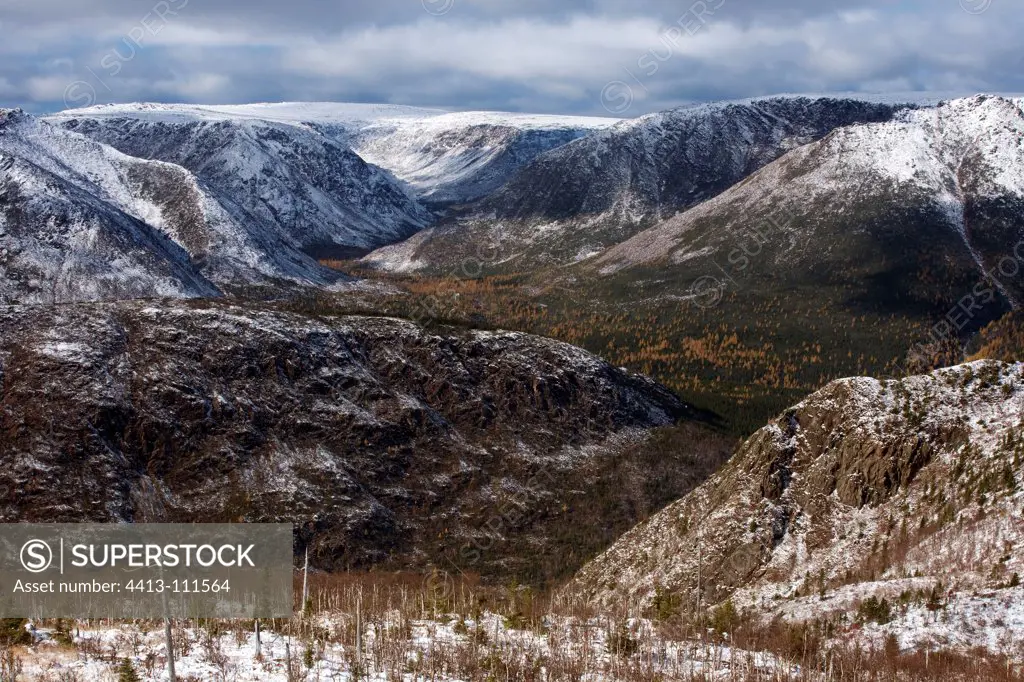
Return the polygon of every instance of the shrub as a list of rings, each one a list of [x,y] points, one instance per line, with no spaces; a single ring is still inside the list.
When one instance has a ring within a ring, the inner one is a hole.
[[[622,623],[617,630],[609,634],[607,641],[607,647],[609,652],[622,657],[629,657],[636,653],[639,649],[640,644],[638,640],[633,637],[625,623]]]
[[[32,643],[32,638],[26,630],[27,619],[19,618],[6,618],[0,620],[0,645],[8,646],[19,645],[26,645]]]
[[[943,599],[942,601],[943,587],[941,582],[934,586],[929,596],[925,607],[930,611],[935,612],[944,608]]]
[[[656,588],[656,593],[652,603],[652,607],[654,618],[659,621],[666,621],[670,620],[679,614],[681,606],[681,599],[679,595],[664,591],[660,586]]]
[[[885,598],[879,599],[873,595],[862,602],[858,607],[858,617],[861,622],[874,622],[880,624],[884,624],[890,622],[891,618],[891,607],[889,603]]]
[[[136,671],[130,659],[124,657],[116,670],[117,678],[118,682],[141,682],[141,678]]]
[[[741,617],[731,598],[714,609],[711,621],[711,627],[717,632],[723,634],[733,632],[740,625]]]
[[[313,647],[312,643],[308,643],[305,648],[303,654],[303,663],[306,668],[310,669],[314,666],[315,660],[315,656]]]
[[[71,647],[74,643],[70,625],[66,619],[58,619],[55,623],[52,636],[55,642],[63,646]]]

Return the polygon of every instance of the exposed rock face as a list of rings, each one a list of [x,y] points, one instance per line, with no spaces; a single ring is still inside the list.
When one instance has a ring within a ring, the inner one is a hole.
[[[652,604],[658,593],[675,596],[684,607],[715,604],[731,597],[739,606],[756,605],[762,614],[785,613],[792,599],[812,594],[822,614],[832,609],[827,596],[835,586],[864,582],[882,590],[891,582],[897,595],[913,578],[930,587],[937,580],[951,590],[1003,586],[1011,574],[1024,568],[1024,365],[981,361],[899,381],[852,379],[835,382],[798,405],[750,438],[721,471],[698,489],[631,531],[576,576],[573,587],[604,603],[629,598]]]
[[[709,437],[702,460],[685,472],[681,452],[666,457],[645,449],[649,430],[692,414],[672,394],[642,377],[627,374],[572,346],[522,334],[457,331],[430,332],[405,321],[384,318],[311,316],[200,302],[132,303],[0,308],[0,518],[6,520],[295,521],[316,565],[330,569],[384,563],[400,567],[455,561],[467,570],[540,579],[569,570],[645,514],[696,485],[726,451],[721,438]],[[588,511],[595,491],[611,484],[603,516]],[[690,438],[691,455],[701,446]]]

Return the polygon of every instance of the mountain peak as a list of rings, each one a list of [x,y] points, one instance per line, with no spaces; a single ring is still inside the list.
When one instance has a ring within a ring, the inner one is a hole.
[[[32,118],[20,108],[7,109],[5,108],[0,108],[0,129],[20,122]]]

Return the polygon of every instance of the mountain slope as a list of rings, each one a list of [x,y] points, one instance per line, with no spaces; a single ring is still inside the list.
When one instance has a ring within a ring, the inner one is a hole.
[[[543,265],[571,263],[624,240],[661,219],[713,197],[796,146],[816,140],[839,127],[861,122],[888,120],[895,109],[892,105],[833,99],[777,98],[741,103],[721,103],[678,109],[619,123],[541,155],[523,168],[505,185],[459,219],[436,227],[407,244],[388,247],[365,258],[368,264],[390,270],[447,269],[477,251],[488,253],[488,270],[524,270]]]
[[[987,359],[1000,360],[1006,362],[1015,362],[1024,361],[1024,310],[1017,309],[982,329],[972,341],[972,359]]]
[[[7,246],[9,254],[21,254],[8,264],[7,280],[39,280],[33,288],[52,289],[48,294],[32,293],[23,288],[13,299],[24,302],[83,300],[172,295],[209,295],[217,293],[216,287],[234,287],[255,284],[326,284],[342,279],[299,251],[267,238],[237,219],[199,178],[175,164],[132,157],[83,136],[16,111],[4,112],[0,137],[0,151],[9,161],[6,173]],[[174,260],[178,278],[208,280],[198,287],[166,285],[167,269],[157,263]],[[114,284],[118,277],[134,283],[122,286]],[[95,242],[93,235],[109,237]],[[130,254],[124,263],[118,254]]]
[[[5,302],[45,303],[143,296],[197,296],[217,294],[217,288],[201,274],[185,248],[174,239],[180,226],[197,224],[204,206],[191,195],[172,207],[156,199],[147,200],[130,192],[129,184],[134,181],[166,185],[182,180],[173,167],[134,160],[79,136],[58,132],[17,110],[0,110],[0,294]],[[144,221],[144,216],[166,216],[163,231]]]
[[[417,197],[438,207],[478,199],[505,183],[517,169],[541,153],[618,122],[614,119],[484,112],[447,113],[441,110],[396,106],[335,103],[284,103],[212,106],[147,104],[107,105],[61,112],[50,119],[135,155],[172,161],[191,169],[254,216],[264,215],[264,202],[284,228],[306,229],[320,220],[332,225],[331,243],[363,250],[400,239],[429,222],[430,217],[399,190],[390,176],[354,162],[352,153],[398,177]],[[280,191],[282,186],[308,198],[290,206]],[[231,173],[250,179],[248,184],[232,182]],[[302,215],[310,210],[319,211],[302,223]],[[256,182],[258,190],[247,185]]]
[[[452,304],[504,327],[520,328],[574,343],[666,384],[690,402],[720,414],[737,434],[749,435],[773,415],[836,378],[860,375],[901,375],[941,366],[933,360],[963,361],[962,347],[971,334],[1019,304],[1024,294],[1024,213],[1019,179],[1024,171],[1024,128],[1018,99],[978,96],[928,108],[900,110],[889,121],[840,127],[822,139],[793,149],[719,194],[575,265],[535,269],[529,246],[512,229],[464,242],[463,238],[481,235],[460,226],[434,228],[366,257],[370,264],[427,275],[411,283],[410,289],[453,289],[432,274],[478,279],[463,288],[475,296]],[[568,232],[552,222],[530,238],[542,253]],[[510,276],[480,277],[496,270],[518,270],[521,263],[527,271]],[[447,266],[433,269],[433,253]]]
[[[429,223],[432,217],[389,173],[366,163],[345,144],[311,126],[292,121],[265,120],[231,110],[230,114],[204,108],[169,105],[129,105],[72,110],[47,119],[69,130],[79,132],[133,156],[172,162],[189,170],[210,187],[231,217],[248,228],[252,237],[271,246],[326,257],[364,251],[408,236]]]
[[[538,298],[548,306],[544,323],[527,327],[586,347],[667,384],[692,403],[726,416],[748,435],[772,415],[835,378],[859,375],[887,376],[930,370],[935,358],[961,362],[963,344],[975,332],[1020,303],[1024,292],[1024,207],[1020,179],[1024,171],[1024,121],[1018,100],[994,97],[976,97],[900,114],[891,122],[846,127],[791,152],[716,197],[654,227],[577,266],[534,277],[528,283],[553,293]]]
[[[694,278],[719,272],[713,267],[742,269],[743,274],[790,278],[835,272],[848,276],[852,270],[863,269],[875,277],[879,296],[892,293],[891,287],[914,288],[915,259],[933,269],[932,280],[923,284],[948,288],[965,269],[975,281],[991,273],[994,285],[1010,303],[1020,303],[1024,279],[1010,261],[1024,256],[1019,244],[1024,238],[1024,115],[1017,100],[981,96],[947,103],[933,109],[907,110],[891,122],[842,128],[817,143],[798,149],[711,201],[648,230],[600,255],[594,262],[604,276],[639,266],[691,272]],[[730,250],[745,246],[737,256]]]
[[[755,606],[764,617],[825,618],[830,612],[854,610],[868,596],[893,599],[902,592],[950,593],[1003,587],[1024,569],[1024,365],[981,361],[899,381],[852,379],[837,381],[791,409],[748,440],[724,468],[701,487],[631,531],[576,576],[573,587],[604,603],[630,599],[649,604],[672,597],[682,609],[704,608],[731,598],[738,608]]]
[[[572,346],[519,333],[428,330],[398,319],[285,313],[206,301],[0,308],[0,517],[6,520],[295,521],[316,565],[326,569],[386,563],[393,566],[460,565],[464,570],[539,580],[570,570],[644,515],[701,482],[725,457],[729,443],[694,426],[682,433],[683,448],[660,445],[650,429],[697,416],[669,392],[645,378],[623,372]]]
[[[520,169],[542,153],[562,146],[591,132],[612,126],[619,120],[584,117],[550,116],[485,112],[463,112],[412,120],[381,121],[360,129],[352,135],[352,147],[367,161],[388,169],[411,186],[423,200],[440,205],[465,203],[488,195],[506,183]]]

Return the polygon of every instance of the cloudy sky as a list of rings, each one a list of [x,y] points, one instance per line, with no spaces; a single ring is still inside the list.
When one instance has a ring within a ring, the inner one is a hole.
[[[38,113],[94,103],[141,101],[212,103],[300,100],[384,102],[454,108],[632,116],[689,102],[793,92],[1024,91],[1024,11],[1019,0],[472,0],[81,0],[0,0],[0,106],[19,106]]]

